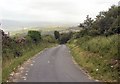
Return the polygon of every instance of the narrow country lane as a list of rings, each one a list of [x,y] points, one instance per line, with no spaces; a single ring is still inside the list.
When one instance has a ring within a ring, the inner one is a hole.
[[[31,63],[26,66],[27,68],[27,70],[24,66],[23,69],[22,77],[17,78],[16,81],[17,82],[92,82],[95,80],[88,79],[90,78],[79,69],[77,64],[74,63],[71,55],[70,54],[69,49],[65,46],[67,45],[59,45],[56,47],[50,48],[45,50],[41,53],[37,55],[33,60],[32,58],[32,63]]]

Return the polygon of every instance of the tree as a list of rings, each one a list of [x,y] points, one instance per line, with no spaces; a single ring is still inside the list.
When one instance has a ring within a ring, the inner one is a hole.
[[[111,9],[110,7],[108,11],[103,11],[99,13],[100,14],[96,16],[96,20],[93,22],[92,29],[97,30],[98,33],[103,34],[105,35],[118,33],[119,31],[118,32],[119,28],[118,25],[119,21],[118,21],[120,16],[118,12],[119,12],[120,8],[114,5],[112,7],[111,5]]]
[[[60,36],[60,44],[64,44],[68,42],[68,40],[70,40],[72,38],[73,34],[74,33],[70,32],[68,33],[62,33]]]
[[[56,39],[58,39],[59,41],[60,35],[58,31],[54,31],[55,40]]]
[[[83,23],[81,23],[77,26],[80,27],[84,28],[82,27],[84,27]]]
[[[120,34],[120,17],[119,15],[115,21],[114,21],[112,25],[109,29],[109,31],[108,29],[109,34],[116,34],[114,33]]]
[[[82,24],[80,23],[79,27],[82,27],[83,25],[83,30],[79,32],[81,33],[77,35],[81,35],[77,37],[80,37],[86,35],[90,35],[94,36],[99,35],[105,35],[107,36],[113,34],[119,34],[120,32],[120,12],[119,14],[120,10],[120,6],[116,6],[114,5],[110,7],[108,11],[104,11],[98,12],[100,13],[96,16],[95,20],[91,19],[88,14],[85,21],[84,19],[84,23]]]
[[[88,14],[85,21],[84,19],[84,28],[86,29],[91,28],[92,25],[94,20],[93,19],[89,17],[89,16]]]

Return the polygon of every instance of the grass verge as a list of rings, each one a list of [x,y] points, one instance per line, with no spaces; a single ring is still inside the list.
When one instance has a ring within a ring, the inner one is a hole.
[[[119,76],[118,71],[120,67],[119,68],[118,50],[117,46],[118,42],[117,35],[113,35],[115,36],[105,37],[96,37],[90,38],[86,40],[86,37],[81,38],[79,39],[75,39],[70,42],[69,41],[68,47],[70,48],[71,52],[72,55],[77,63],[86,70],[88,71],[90,76],[95,79],[103,81],[112,82],[117,82],[115,81],[119,80]]]

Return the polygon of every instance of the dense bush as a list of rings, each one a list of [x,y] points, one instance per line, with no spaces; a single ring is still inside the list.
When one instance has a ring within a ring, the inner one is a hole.
[[[31,30],[33,31],[28,31],[28,35],[32,40],[32,41],[36,42],[35,43],[40,41],[41,37],[41,33],[39,31],[35,31]]]
[[[2,56],[4,62],[9,59],[9,60],[20,56],[22,55],[22,51],[21,46],[22,48],[21,44],[22,45],[20,42],[15,39],[9,37],[5,34],[2,35],[2,41],[3,39],[2,44],[2,54],[3,58]]]
[[[64,44],[68,42],[73,36],[73,32],[63,33],[60,34],[58,31],[54,31],[54,36],[56,40],[57,38],[57,42],[61,44]]]
[[[60,40],[58,39],[60,39],[60,35],[58,31],[54,31],[55,40],[56,39]]]
[[[10,37],[3,33],[2,37],[3,39],[2,46],[3,50],[2,48],[3,67],[6,63],[7,62],[14,59],[15,58],[21,57],[23,54],[29,51],[35,46],[37,46],[41,43],[47,43],[45,42],[50,43],[54,43],[56,42],[54,38],[53,37],[48,35],[49,36],[45,36],[41,37],[41,35],[39,31],[28,31],[28,35],[27,35],[23,37],[24,36],[14,37]]]
[[[57,42],[55,38],[53,36],[49,35],[46,35],[42,37],[42,40],[50,43],[56,43]]]
[[[61,44],[65,44],[66,43],[72,38],[73,34],[74,33],[70,32],[68,33],[62,33],[60,36],[59,44],[60,43]]]

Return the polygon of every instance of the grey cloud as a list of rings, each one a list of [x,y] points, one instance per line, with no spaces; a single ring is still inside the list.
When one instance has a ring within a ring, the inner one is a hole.
[[[62,21],[66,22],[72,20],[70,21],[77,22],[84,20],[83,18],[85,18],[87,14],[89,14],[93,17],[100,11],[108,9],[113,2],[113,4],[118,1],[108,0],[110,1],[106,0],[3,0],[4,3],[2,4],[0,4],[1,5],[6,8],[3,9],[3,18],[17,19],[26,20],[37,20],[54,21]]]

